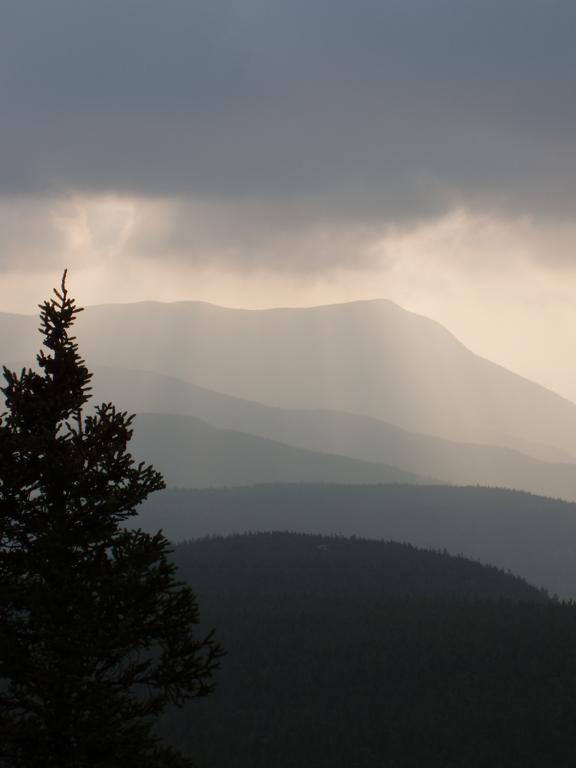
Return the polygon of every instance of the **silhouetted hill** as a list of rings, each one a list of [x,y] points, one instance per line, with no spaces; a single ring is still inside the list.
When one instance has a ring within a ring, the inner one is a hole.
[[[417,475],[441,479],[451,483],[488,485],[524,490],[539,494],[576,500],[576,467],[572,464],[542,462],[508,448],[458,443],[431,436],[416,434],[369,417],[330,411],[274,408],[217,393],[177,379],[150,372],[96,367],[94,381],[95,398],[114,402],[126,410],[144,413],[178,413],[198,417],[215,427],[237,430],[309,450],[343,455],[364,461],[392,466]],[[142,445],[142,455],[146,456],[145,449]]]
[[[396,468],[335,455],[331,455],[290,447],[274,441],[230,430],[217,429],[198,419],[178,415],[138,414],[131,449],[134,456],[151,463],[163,473],[169,486],[208,487],[251,485],[258,483],[281,482],[413,483],[424,482],[422,478]]]
[[[97,363],[126,368],[143,368],[189,380],[207,388],[275,406],[335,410],[375,417],[409,430],[466,442],[502,445],[550,459],[574,454],[576,427],[576,406],[563,398],[470,352],[440,324],[406,311],[385,300],[300,309],[281,309],[256,311],[232,310],[197,302],[112,305],[88,308],[79,321],[77,331],[83,354],[91,366]],[[35,319],[0,315],[0,360],[28,359],[38,343],[30,338]]]
[[[515,572],[537,585],[565,597],[576,598],[576,505],[519,492],[472,487],[415,486],[268,485],[249,488],[192,491],[176,490],[158,493],[147,502],[137,519],[137,524],[148,530],[163,529],[168,537],[174,541],[214,534],[226,534],[235,532],[292,530],[312,533],[352,535],[408,542],[418,546],[444,549],[453,554],[461,554]]]
[[[390,596],[407,597],[445,598],[465,600],[496,599],[527,600],[533,602],[547,602],[547,595],[521,578],[499,569],[441,551],[420,549],[405,543],[349,537],[283,532],[261,532],[210,537],[179,543],[175,549],[175,558],[181,575],[203,594],[207,602],[213,604],[213,593],[220,595],[231,588],[239,595],[249,594],[260,599],[280,594],[285,598],[318,597],[334,597],[377,601]]]
[[[519,579],[469,561],[397,544],[293,534],[259,534],[192,542],[178,546],[175,555],[181,574],[199,593],[205,626],[214,626],[228,651],[217,677],[217,692],[206,700],[169,713],[162,725],[163,732],[177,747],[190,752],[197,764],[222,768],[290,768],[310,765],[316,768],[371,768],[382,765],[404,768],[488,768],[568,768],[574,755],[573,701],[576,694],[576,608],[546,601],[546,597]]]

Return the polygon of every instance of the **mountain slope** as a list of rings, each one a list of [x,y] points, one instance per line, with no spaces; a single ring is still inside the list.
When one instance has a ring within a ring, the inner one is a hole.
[[[136,457],[151,463],[163,473],[168,485],[194,488],[248,485],[277,482],[418,483],[424,479],[396,468],[287,446],[277,442],[231,430],[217,429],[198,419],[179,415],[153,414],[138,414],[130,450]]]
[[[372,301],[306,309],[253,311],[230,310],[199,303],[123,305],[89,308],[79,322],[78,333],[84,354],[91,363],[99,362],[114,366],[144,368],[190,380],[202,386],[271,405],[336,410],[372,416],[408,429],[460,441],[494,444],[541,452],[543,445],[574,453],[576,429],[576,406],[549,391],[471,353],[439,324],[403,310],[389,301]]]
[[[181,414],[199,418],[217,428],[229,429],[273,440],[297,448],[345,456],[367,462],[387,465],[421,477],[436,478],[455,484],[477,484],[523,490],[538,494],[576,501],[576,470],[573,464],[544,462],[508,448],[459,443],[427,435],[415,434],[373,418],[331,411],[275,408],[221,394],[178,379],[151,372],[94,366],[94,402],[111,401],[127,411],[172,415]],[[144,459],[153,454],[169,474],[170,467],[164,456],[177,454],[177,449],[166,444],[164,455],[154,449],[155,435],[151,434],[149,448],[142,440],[140,453]],[[289,478],[259,474],[260,479],[268,480]],[[183,484],[186,474],[178,473],[178,484]],[[18,370],[23,363],[16,363],[9,366]]]
[[[139,368],[187,379],[207,388],[275,406],[342,411],[374,417],[413,431],[460,441],[508,446],[546,458],[574,455],[576,428],[576,405],[531,382],[471,353],[440,325],[383,300],[301,309],[251,311],[226,309],[197,302],[167,304],[151,303],[91,307],[79,318],[78,333],[81,349],[91,367],[96,363],[125,368]],[[32,340],[36,319],[2,315],[0,319],[0,360],[29,359],[38,342]]]
[[[563,597],[576,599],[576,505],[523,493],[474,487],[421,486],[268,485],[251,488],[193,491],[167,491],[154,495],[141,509],[136,524],[152,531],[161,528],[174,541],[210,535],[249,531],[275,531],[290,530],[311,533],[352,535],[407,542],[416,546],[444,549],[453,554],[461,554],[517,573],[531,582]]]
[[[451,483],[491,485],[529,491],[542,495],[555,496],[576,501],[576,467],[571,464],[542,462],[513,450],[496,446],[464,444],[409,432],[372,418],[330,411],[274,408],[220,394],[177,379],[148,372],[97,367],[95,368],[94,389],[96,399],[115,402],[122,408],[139,412],[180,413],[200,418],[215,427],[235,430],[267,438],[299,448],[342,455],[365,461],[390,465],[418,475],[439,478]]]
[[[370,768],[393,765],[402,768],[465,766],[469,768],[564,768],[572,763],[576,740],[572,717],[576,680],[571,670],[576,659],[576,608],[551,602],[516,578],[469,561],[396,544],[292,534],[258,535],[192,542],[175,548],[180,575],[198,592],[205,626],[214,628],[228,652],[216,677],[216,692],[198,706],[197,701],[169,712],[162,724],[163,735],[201,764],[218,768],[292,768],[297,765],[318,768]]]
[[[214,593],[233,589],[236,593],[267,598],[273,590],[291,599],[306,596],[362,599],[378,601],[387,597],[413,597],[467,601],[486,600],[510,600],[546,603],[550,598],[546,593],[513,574],[466,558],[395,542],[349,537],[283,532],[260,532],[205,538],[178,544],[175,548],[174,558],[181,576],[209,598]]]

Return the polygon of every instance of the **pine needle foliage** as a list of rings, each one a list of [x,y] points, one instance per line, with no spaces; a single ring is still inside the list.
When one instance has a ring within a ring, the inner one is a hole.
[[[88,413],[85,407],[91,395],[91,377],[70,330],[81,310],[67,292],[65,272],[60,289],[54,291],[55,297],[39,306],[44,348],[37,356],[39,372],[24,368],[18,375],[4,367],[5,412],[0,421],[0,767],[5,768],[112,768],[184,767],[190,763],[159,743],[154,734],[154,724],[166,706],[210,693],[222,650],[211,633],[199,639],[196,635],[199,613],[195,593],[177,579],[169,543],[161,533],[152,535],[123,526],[149,494],[165,487],[161,475],[150,466],[135,463],[127,449],[132,433],[133,418],[106,402]]]

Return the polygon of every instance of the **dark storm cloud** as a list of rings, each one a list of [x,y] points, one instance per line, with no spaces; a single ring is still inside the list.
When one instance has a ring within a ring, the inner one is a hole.
[[[573,211],[576,194],[576,7],[574,0],[153,0],[3,0],[0,15],[0,186],[3,194],[55,194],[74,190],[251,202],[261,201],[295,219],[370,218],[389,220],[433,215],[457,204],[558,216]]]

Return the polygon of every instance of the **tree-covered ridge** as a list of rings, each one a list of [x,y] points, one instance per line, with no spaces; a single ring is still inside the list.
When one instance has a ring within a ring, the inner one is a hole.
[[[174,551],[181,577],[206,590],[208,595],[224,593],[231,589],[262,597],[281,594],[284,598],[321,597],[379,600],[389,596],[462,599],[506,599],[539,602],[548,600],[546,593],[530,585],[524,580],[510,573],[444,552],[419,549],[407,544],[363,539],[358,537],[326,536],[288,532],[213,537],[179,544]]]
[[[193,706],[169,714],[162,730],[177,747],[195,754],[200,764],[217,768],[373,768],[380,765],[401,768],[559,768],[572,766],[576,745],[573,716],[576,693],[576,607],[553,600],[512,575],[459,558],[398,544],[295,534],[257,534],[188,542],[175,548],[181,575],[194,581],[206,611],[205,620],[217,624],[230,656],[219,674],[217,692],[201,709]]]
[[[310,533],[355,535],[377,539],[404,541],[423,548],[445,549],[452,554],[459,554],[518,573],[532,583],[564,598],[576,598],[576,559],[573,554],[576,537],[576,505],[530,494],[494,488],[398,485],[361,486],[321,484],[276,484],[242,488],[162,491],[145,504],[139,517],[139,525],[150,531],[162,528],[167,537],[173,541],[234,532],[291,530]]]

